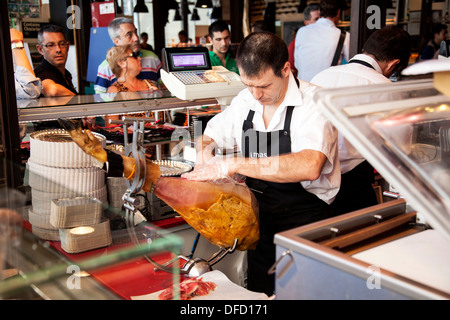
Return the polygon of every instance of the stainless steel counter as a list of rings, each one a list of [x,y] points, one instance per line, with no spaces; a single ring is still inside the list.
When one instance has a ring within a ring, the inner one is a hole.
[[[331,122],[362,155],[404,199],[395,200],[280,233],[275,235],[279,263],[276,268],[276,294],[278,299],[450,299],[450,262],[448,258],[450,250],[450,128],[450,99],[435,89],[432,80],[411,80],[392,84],[321,90],[316,93],[315,99]]]

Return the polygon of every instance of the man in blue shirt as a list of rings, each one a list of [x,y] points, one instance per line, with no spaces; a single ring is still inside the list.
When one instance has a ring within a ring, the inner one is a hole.
[[[213,22],[209,27],[209,35],[211,39],[212,45],[212,50],[209,51],[209,54],[212,66],[223,66],[227,69],[238,74],[239,74],[235,59],[232,58],[229,51],[231,38],[229,29],[228,24],[221,20]]]
[[[136,27],[134,25],[132,19],[120,17],[112,20],[108,27],[109,35],[116,46],[131,45],[133,52],[140,52],[142,70],[137,79],[149,79],[156,85],[160,79],[160,74],[161,62],[157,55],[152,51],[141,49]],[[95,93],[105,93],[108,87],[112,85],[116,81],[116,77],[111,70],[108,63],[105,59],[98,67],[97,77],[94,85]]]

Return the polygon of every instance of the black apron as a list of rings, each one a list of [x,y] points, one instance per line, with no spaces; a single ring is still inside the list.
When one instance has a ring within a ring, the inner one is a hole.
[[[270,296],[274,293],[274,276],[267,273],[269,269],[275,261],[275,246],[273,242],[276,233],[330,217],[331,211],[329,205],[313,194],[305,190],[300,183],[278,183],[260,180],[247,177],[246,183],[253,192],[259,203],[260,233],[260,239],[255,250],[248,250],[248,273],[247,285],[248,289],[257,292],[263,292]],[[255,111],[250,111],[243,125],[242,150],[244,157],[265,157],[281,155],[291,152],[291,144],[290,131],[291,119],[294,107],[288,106],[283,130],[271,132],[261,132],[254,130],[252,121]]]
[[[341,175],[341,183],[339,191],[331,205],[334,216],[354,211],[378,204],[377,198],[374,190],[372,186],[374,182],[374,168],[366,161],[364,161],[347,173]],[[348,62],[351,63],[357,63],[365,66],[369,68],[375,69],[372,65],[362,60],[353,59]]]
[[[378,204],[378,201],[372,185],[374,182],[374,168],[366,161],[364,161],[347,173],[341,175],[341,182],[339,191],[335,199],[331,204],[331,207],[333,211],[333,216],[335,216],[365,208]]]

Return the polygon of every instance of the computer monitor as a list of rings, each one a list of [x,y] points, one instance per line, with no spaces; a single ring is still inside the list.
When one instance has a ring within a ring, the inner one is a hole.
[[[186,71],[212,70],[208,49],[204,47],[181,47],[179,48],[165,48],[162,50],[163,62],[163,67],[166,72]]]

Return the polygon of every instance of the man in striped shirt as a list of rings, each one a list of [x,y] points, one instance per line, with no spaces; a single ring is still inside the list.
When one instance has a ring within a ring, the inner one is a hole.
[[[140,43],[136,28],[134,25],[132,19],[120,17],[112,20],[108,27],[109,35],[116,46],[127,45],[131,45],[134,52],[140,52],[142,70],[137,79],[146,79],[150,80],[157,85],[160,80],[160,74],[161,62],[157,55],[154,52],[146,50],[140,48]],[[108,87],[112,85],[117,80],[110,68],[106,58],[98,67],[97,77],[94,85],[95,93],[105,93]]]

